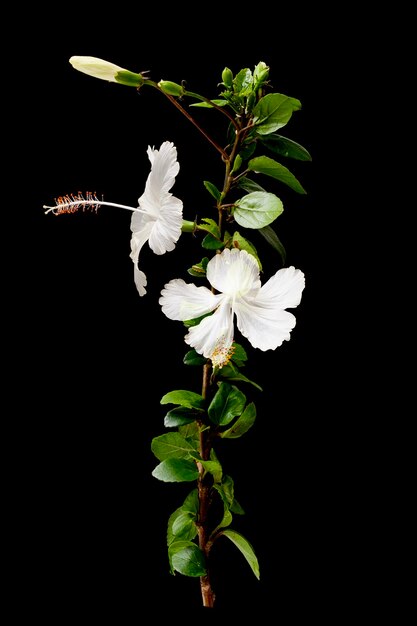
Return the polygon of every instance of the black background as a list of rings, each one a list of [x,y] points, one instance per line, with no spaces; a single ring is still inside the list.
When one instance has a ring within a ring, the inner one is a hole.
[[[201,14],[176,9],[147,9],[138,16],[115,7],[90,17],[65,10],[50,23],[39,19],[21,42],[20,52],[25,60],[25,102],[20,111],[18,165],[23,208],[14,214],[19,224],[19,249],[14,252],[13,266],[18,269],[13,358],[8,369],[10,376],[23,382],[14,398],[12,453],[14,535],[11,544],[15,555],[11,577],[24,598],[15,607],[45,619],[78,618],[111,619],[116,623],[137,623],[148,610],[179,616],[186,612],[201,614],[198,580],[168,574],[165,540],[167,516],[182,503],[190,485],[160,483],[150,475],[157,462],[150,450],[151,438],[164,433],[161,396],[177,388],[200,389],[199,373],[181,364],[186,349],[183,326],[164,317],[157,302],[162,285],[175,276],[187,279],[186,268],[202,257],[199,242],[183,235],[174,252],[158,257],[144,245],[140,263],[148,278],[148,294],[140,299],[134,286],[130,247],[130,213],[103,207],[97,215],[45,216],[41,207],[65,193],[95,191],[106,200],[135,206],[150,172],[146,149],[168,140],[176,144],[181,169],[172,192],[184,201],[184,217],[209,216],[211,201],[201,181],[221,183],[223,168],[217,153],[162,95],[151,89],[139,91],[91,78],[73,70],[68,61],[71,55],[95,55],[137,72],[147,70],[154,80],[186,81],[189,89],[216,98],[222,70],[227,65],[234,72],[262,61],[268,63],[273,90],[301,99],[303,107],[286,126],[285,133],[309,149],[314,161],[286,163],[308,191],[305,197],[270,181],[269,189],[283,198],[285,209],[275,226],[288,252],[287,262],[306,274],[306,286],[291,339],[274,352],[259,353],[242,340],[250,357],[245,373],[264,387],[263,393],[248,385],[246,395],[257,404],[258,418],[253,430],[240,440],[224,443],[219,452],[225,470],[235,478],[236,495],[247,513],[232,524],[252,542],[261,564],[261,582],[256,580],[240,553],[223,539],[214,550],[213,576],[217,600],[216,612],[272,611],[287,624],[306,618],[330,619],[350,613],[366,591],[350,570],[357,517],[350,509],[349,475],[356,460],[345,451],[349,427],[338,415],[348,396],[337,396],[339,357],[347,340],[335,318],[339,275],[338,256],[344,245],[331,191],[326,148],[337,129],[331,115],[334,80],[330,52],[338,35],[309,25],[309,15],[261,16],[204,7]],[[195,116],[223,144],[225,127],[216,112],[196,109]],[[253,236],[265,265],[264,281],[279,268],[279,259]]]

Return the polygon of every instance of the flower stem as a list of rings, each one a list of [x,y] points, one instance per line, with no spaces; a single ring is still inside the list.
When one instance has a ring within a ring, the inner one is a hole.
[[[200,586],[203,606],[210,608],[214,607],[215,597],[211,584],[208,555],[209,550],[207,545],[208,537],[207,519],[210,503],[210,493],[211,487],[206,478],[203,466],[199,463],[197,463],[200,474],[198,480],[199,516],[198,517],[198,531],[199,547],[206,557],[207,566],[205,575],[200,577]],[[199,423],[200,431],[199,449],[202,460],[208,460],[210,457],[211,444],[208,437],[209,429],[205,428],[205,424],[202,421]],[[202,396],[206,399],[209,387],[211,364],[205,364],[203,370]]]
[[[200,132],[211,145],[221,154],[224,159],[228,159],[228,156],[224,149],[213,140],[198,123],[182,106],[177,100],[176,98],[168,94],[161,89],[160,90],[174,105]]]

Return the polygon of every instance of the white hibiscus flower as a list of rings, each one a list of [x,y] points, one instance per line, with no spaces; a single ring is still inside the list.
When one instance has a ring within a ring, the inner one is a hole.
[[[110,202],[100,201],[95,194],[89,193],[84,196],[80,193],[58,197],[56,206],[43,206],[47,213],[61,214],[66,213],[72,213],[80,209],[96,209],[102,206],[111,206],[126,209],[132,211],[131,226],[131,251],[130,256],[134,264],[134,278],[136,286],[141,296],[145,295],[147,280],[145,274],[138,267],[139,254],[146,240],[154,253],[160,255],[173,250],[181,234],[182,228],[188,230],[194,225],[190,222],[183,222],[183,202],[169,192],[174,183],[179,170],[179,164],[177,160],[177,150],[173,143],[166,141],[161,146],[159,150],[149,147],[147,151],[151,166],[144,192],[139,199],[139,207],[137,208]]]
[[[199,317],[214,311],[212,315],[203,318],[199,324],[190,328],[185,338],[186,342],[203,356],[212,360],[213,365],[221,367],[227,363],[231,356],[234,332],[234,316],[236,315],[237,327],[243,336],[247,338],[253,347],[263,350],[275,349],[281,345],[283,341],[290,339],[290,332],[296,324],[295,316],[285,309],[298,306],[305,283],[304,273],[292,267],[281,269],[262,286],[260,281],[258,264],[255,258],[245,251],[236,249],[225,249],[222,253],[215,256],[208,263],[206,272],[207,278],[214,289],[220,293],[215,294],[207,288],[185,283],[182,279],[171,280],[162,290],[159,302],[165,315],[170,319],[183,321]]]

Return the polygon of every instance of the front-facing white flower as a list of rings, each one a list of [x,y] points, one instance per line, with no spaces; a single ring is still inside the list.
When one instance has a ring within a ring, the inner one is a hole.
[[[214,311],[212,315],[203,318],[199,324],[190,328],[184,340],[205,358],[210,358],[215,366],[221,367],[227,363],[231,355],[234,331],[234,316],[236,315],[237,326],[242,335],[247,338],[253,347],[263,350],[275,349],[281,345],[283,341],[290,339],[290,331],[295,327],[296,317],[284,309],[298,307],[305,284],[304,273],[292,266],[278,271],[261,287],[258,264],[255,258],[245,251],[236,249],[226,249],[211,259],[207,266],[206,275],[213,288],[220,293],[215,294],[207,288],[185,283],[182,279],[171,280],[162,290],[159,302],[165,315],[170,319],[184,321],[200,317]]]
[[[147,281],[145,275],[138,267],[138,260],[141,249],[147,240],[154,253],[160,255],[173,250],[181,234],[181,229],[183,222],[183,202],[169,192],[179,171],[179,164],[177,160],[177,150],[173,143],[165,141],[158,150],[148,147],[148,156],[151,163],[151,169],[146,184],[145,191],[139,199],[139,211],[133,213],[131,220],[131,252],[130,256],[134,264],[134,277],[136,286],[141,296],[145,294]]]

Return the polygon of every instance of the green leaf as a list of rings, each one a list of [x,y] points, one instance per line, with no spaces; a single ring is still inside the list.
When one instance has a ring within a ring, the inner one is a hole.
[[[221,437],[234,439],[240,437],[248,431],[253,425],[255,421],[256,417],[256,408],[254,402],[248,404],[244,411],[232,427],[220,434]]]
[[[186,511],[181,507],[174,511],[168,520],[167,537],[167,542],[168,546],[174,541],[181,539],[190,541],[195,538],[198,533],[198,531],[195,523],[196,515]]]
[[[199,317],[188,320],[183,321],[184,326],[188,327],[186,328],[192,327],[198,325],[201,321],[203,319],[208,316],[213,314],[213,312],[209,312],[209,313],[203,315]]]
[[[234,500],[234,482],[231,476],[227,475],[223,475],[222,483],[213,485],[214,489],[216,489],[220,495],[222,499],[227,505],[230,508]]]
[[[237,95],[242,96],[246,96],[250,94],[252,90],[253,79],[251,69],[245,68],[240,70],[236,76],[233,80],[234,91]]]
[[[204,238],[201,244],[204,249],[212,250],[216,250],[224,247],[224,242],[216,238],[212,235],[211,234],[207,234]]]
[[[286,252],[285,248],[278,237],[276,233],[269,224],[258,231],[273,248],[280,254],[282,260],[282,264],[285,265],[286,259]]]
[[[198,413],[194,410],[183,407],[179,407],[173,409],[167,413],[164,419],[164,426],[168,428],[181,426],[192,422],[198,417]]]
[[[208,409],[208,414],[211,421],[217,425],[227,425],[235,417],[239,415],[243,412],[246,402],[246,398],[244,394],[234,386],[230,385],[229,383],[221,382],[217,391]]]
[[[260,575],[259,564],[256,556],[252,546],[245,537],[239,533],[235,531],[230,529],[225,529],[227,530],[222,530],[220,534],[228,537],[231,542],[239,549],[247,561],[257,579],[260,580]]]
[[[238,171],[240,168],[242,164],[242,157],[239,155],[241,154],[237,154],[234,162],[233,167],[231,171],[231,174]]]
[[[244,515],[245,513],[245,511],[244,510],[236,499],[234,499],[230,507],[230,511],[235,514]]]
[[[211,539],[221,528],[225,528],[229,526],[232,523],[233,519],[232,513],[230,512],[229,508],[225,502],[224,503],[224,511],[223,516],[219,524],[215,527],[210,536]]]
[[[197,514],[199,510],[199,505],[198,490],[199,489],[195,488],[187,495],[181,508],[184,512],[185,511],[192,513]]]
[[[205,405],[205,401],[203,397],[199,394],[186,390],[175,390],[164,395],[160,402],[162,404],[175,404],[186,407],[195,409],[204,410]]]
[[[200,429],[196,421],[192,421],[194,422],[179,427],[179,431],[182,436],[186,439],[192,443],[194,442],[198,442],[199,440]],[[196,449],[199,447],[193,444],[193,448]]]
[[[229,363],[223,366],[217,373],[217,375],[230,381],[234,381],[236,382],[240,381],[245,382],[251,384],[255,387],[260,391],[263,391],[262,387],[242,374],[238,369],[233,363]]]
[[[244,143],[239,153],[240,157],[241,157],[242,161],[244,161],[251,157],[254,152],[256,148],[256,141],[249,141],[246,143]]]
[[[183,359],[184,364],[191,366],[199,366],[203,365],[207,362],[206,358],[197,353],[195,349],[190,350],[192,351],[187,352]]]
[[[233,345],[233,349],[234,349],[232,357],[232,361],[236,363],[236,365],[240,367],[241,366],[248,360],[247,354],[244,348],[239,344],[235,342],[231,345]]]
[[[213,476],[215,483],[219,483],[221,481],[222,477],[222,467],[220,463],[216,460],[215,461],[211,460],[212,461],[200,461],[206,472],[210,473]]]
[[[200,230],[208,232],[216,238],[219,239],[221,238],[221,233],[220,229],[218,225],[213,219],[209,218],[202,218],[201,223],[197,225],[197,229]]]
[[[151,444],[151,449],[154,455],[161,461],[171,458],[181,459],[190,457],[190,452],[196,451],[191,444],[184,439],[178,432],[170,432],[154,438]]]
[[[309,152],[301,144],[275,133],[269,135],[260,137],[260,139],[265,146],[271,151],[283,156],[303,161],[311,161],[312,158]]]
[[[164,482],[185,482],[197,480],[199,473],[197,468],[195,462],[187,459],[170,458],[161,462],[152,472],[152,476]]]
[[[282,202],[278,197],[271,193],[265,192],[252,192],[242,198],[235,203],[234,217],[237,223],[241,226],[248,228],[258,229],[266,226],[275,220],[283,211],[283,206]]]
[[[257,128],[257,133],[261,135],[266,135],[271,133],[286,125],[291,117],[293,112],[301,108],[301,104],[299,100],[287,96],[279,93],[271,93],[261,98],[253,110],[253,121]]]
[[[220,199],[221,195],[221,193],[216,186],[212,183],[208,181],[203,181],[205,187],[214,198],[217,202]]]
[[[186,576],[197,577],[204,576],[206,573],[206,567],[204,554],[197,545],[191,542],[174,542],[169,546],[170,561],[172,565],[173,569]]]
[[[194,519],[194,516],[190,513],[183,511],[181,511],[175,518],[173,522],[172,529],[174,536],[184,539],[192,539],[197,535],[197,530]]]
[[[257,173],[262,173],[278,180],[284,183],[298,193],[305,194],[306,192],[299,182],[297,178],[285,167],[271,158],[264,156],[258,156],[248,162],[248,169]]]
[[[206,275],[206,268],[209,261],[208,257],[204,257],[199,263],[195,264],[190,268],[187,270],[189,274],[193,276],[198,278],[207,276]]]
[[[246,177],[241,177],[238,182],[238,186],[248,192],[260,191],[265,192],[265,189],[255,181],[252,180]]]
[[[245,238],[236,230],[233,235],[232,243],[232,247],[247,251],[250,254],[257,260],[258,264],[260,270],[262,270],[262,265],[255,246],[251,243]]]

